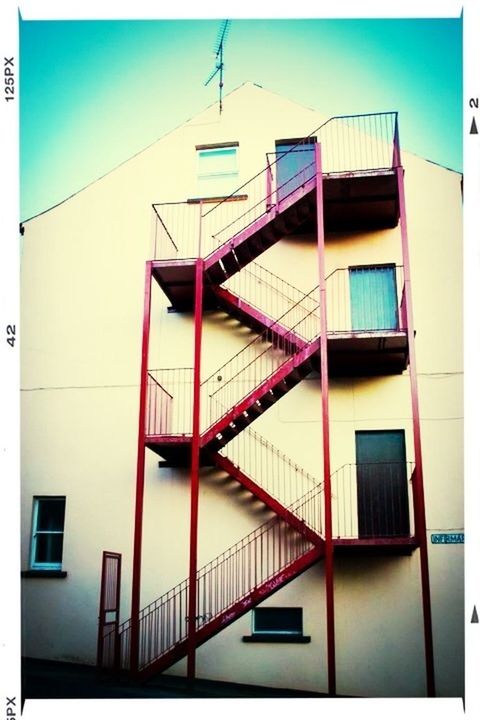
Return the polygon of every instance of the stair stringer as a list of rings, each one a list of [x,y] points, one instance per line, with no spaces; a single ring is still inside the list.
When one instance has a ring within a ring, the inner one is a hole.
[[[311,548],[292,563],[281,570],[224,611],[201,627],[196,633],[195,640],[195,647],[198,647],[256,606],[311,567],[324,556],[324,546]],[[188,651],[187,639],[180,642],[161,656],[145,667],[141,668],[136,678],[143,683],[156,674],[162,672],[185,656]]]
[[[296,384],[311,371],[307,366],[310,360],[320,349],[320,341],[318,337],[311,342],[306,343],[304,347],[289,358],[278,368],[201,434],[201,447],[205,447],[215,439],[217,435],[222,433],[226,428],[243,414],[248,413],[256,403],[261,403],[268,400],[268,408],[280,398],[274,394],[282,382],[292,377]],[[291,388],[285,387],[284,394]],[[250,423],[256,418],[251,417]],[[294,376],[297,372],[298,379]]]
[[[278,516],[287,522],[292,528],[301,534],[314,545],[318,545],[323,547],[324,539],[308,526],[303,519],[289,508],[285,507],[281,502],[270,494],[262,487],[249,477],[227,457],[223,456],[216,452],[211,452],[210,457],[215,465],[226,472],[261,501]]]
[[[301,226],[306,217],[299,217],[295,211],[303,202],[309,203],[311,196],[313,202],[317,180],[315,174],[313,177],[303,183],[282,200],[264,212],[261,216],[227,239],[205,257],[205,272],[207,277],[212,284],[216,284],[227,279],[257,258],[265,251],[288,233]]]

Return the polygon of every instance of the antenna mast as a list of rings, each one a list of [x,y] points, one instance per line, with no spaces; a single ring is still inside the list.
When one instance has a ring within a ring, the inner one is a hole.
[[[223,87],[223,71],[224,67],[223,56],[224,47],[230,27],[231,21],[229,20],[224,20],[218,32],[216,42],[214,48],[214,52],[216,59],[215,68],[207,80],[204,85],[207,86],[215,76],[219,73],[219,112],[222,113]]]

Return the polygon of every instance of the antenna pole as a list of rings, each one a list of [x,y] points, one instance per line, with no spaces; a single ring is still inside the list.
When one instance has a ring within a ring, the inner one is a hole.
[[[219,73],[219,112],[222,113],[223,105],[223,85],[224,87],[223,79],[224,69],[223,56],[224,44],[227,38],[229,28],[231,20],[224,20],[218,34],[214,52],[216,56],[216,61],[215,68],[205,83],[205,86],[209,84],[214,77]]]
[[[220,68],[219,91],[219,112],[221,115],[222,111],[223,85],[223,38],[219,48],[220,54]]]

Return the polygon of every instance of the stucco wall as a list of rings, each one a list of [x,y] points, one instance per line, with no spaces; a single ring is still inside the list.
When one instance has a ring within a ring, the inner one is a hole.
[[[239,175],[246,180],[264,164],[265,152],[273,150],[275,138],[300,137],[321,123],[321,116],[249,84],[227,99],[221,119],[215,107],[207,110],[58,207],[26,223],[22,259],[22,569],[28,568],[33,495],[67,496],[63,566],[68,578],[23,580],[23,643],[26,656],[94,663],[95,659],[101,553],[106,549],[123,553],[122,619],[129,616],[144,262],[150,255],[152,202],[184,199],[196,194],[195,144],[239,140]],[[463,527],[462,456],[461,198],[459,176],[419,158],[404,155],[428,527],[432,532]],[[417,552],[409,557],[384,558],[340,557],[336,560],[335,593],[338,691],[348,695],[416,696],[424,694],[424,676],[420,580]],[[319,563],[276,594],[265,604],[303,606],[308,645],[276,646],[242,643],[241,637],[251,631],[249,613],[198,649],[198,672],[201,677],[321,691],[327,690],[323,565]],[[147,451],[142,588],[142,604],[149,602],[188,576],[189,472],[158,467],[158,457]],[[409,379],[406,373],[399,376],[332,380],[330,396],[332,471],[355,458],[355,430],[405,429],[407,460],[413,460]],[[463,610],[462,547],[429,546],[438,694],[462,694]],[[314,373],[256,421],[253,427],[318,479],[322,471],[319,378]],[[271,513],[250,501],[218,472],[205,468],[200,482],[199,565],[207,562],[269,518]],[[193,321],[191,315],[166,313],[168,303],[156,287],[153,298],[150,367],[184,367],[193,365]],[[327,272],[354,264],[401,262],[399,229],[371,233],[339,234],[327,237]],[[282,240],[258,259],[261,264],[306,292],[319,283],[314,237],[306,235]],[[255,336],[217,312],[205,316],[201,375],[205,378]],[[253,105],[256,109],[254,134],[249,119]],[[184,672],[183,661],[168,672]]]

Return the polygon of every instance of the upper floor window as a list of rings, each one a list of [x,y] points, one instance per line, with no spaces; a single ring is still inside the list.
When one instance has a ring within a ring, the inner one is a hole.
[[[58,570],[62,567],[65,510],[66,497],[34,497],[32,525],[31,554],[31,569]]]
[[[222,197],[230,195],[238,186],[239,181],[238,164],[238,141],[218,144],[196,146],[198,166],[198,179],[197,188],[199,197]]]

